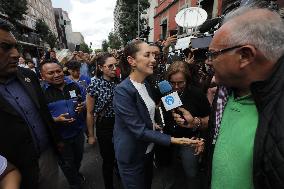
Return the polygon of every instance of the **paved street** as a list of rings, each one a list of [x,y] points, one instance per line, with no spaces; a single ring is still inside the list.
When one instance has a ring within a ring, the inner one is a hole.
[[[99,149],[97,144],[94,146],[90,146],[92,145],[85,144],[85,150],[81,168],[81,172],[86,178],[86,182],[84,186],[84,189],[104,189],[103,180],[102,176],[101,169],[102,160],[99,153]],[[155,169],[155,173],[156,177],[153,179],[153,183],[152,188],[155,189],[161,188],[161,182],[159,176],[160,175],[157,171],[157,169]],[[61,178],[61,183],[62,189],[68,189],[68,185],[66,180],[63,174],[62,174]],[[115,179],[114,181],[115,185],[115,189],[123,189],[122,185],[118,178],[115,175]]]
[[[90,144],[85,144],[85,150],[82,163],[81,170],[80,172],[86,177],[86,181],[84,185],[84,189],[104,189],[103,180],[101,170],[102,159],[99,153],[99,149],[97,144],[94,146],[88,145]],[[62,172],[61,177],[61,184],[62,188],[67,189],[69,188],[66,180]],[[115,176],[115,183],[116,189],[121,189],[123,188],[117,178]]]

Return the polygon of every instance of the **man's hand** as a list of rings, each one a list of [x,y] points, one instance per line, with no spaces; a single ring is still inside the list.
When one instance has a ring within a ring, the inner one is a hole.
[[[76,107],[75,112],[77,112],[79,114],[82,112],[85,107],[85,103],[81,102],[82,103],[78,103]],[[76,102],[76,101],[75,100],[75,102]]]
[[[173,117],[176,122],[179,126],[188,128],[192,128],[192,124],[194,119],[190,112],[183,108],[178,108],[178,109],[182,114],[184,118],[186,119],[184,120],[180,115],[173,111],[172,114]],[[186,120],[189,124],[190,125],[185,125],[184,122],[185,124],[185,120]]]
[[[163,44],[164,48],[168,48],[172,45],[171,44],[176,42],[177,40],[177,36],[175,35],[171,36],[169,36]]]
[[[58,117],[54,118],[53,118],[55,122],[67,123],[71,123],[75,121],[75,119],[73,118],[67,118],[69,115],[69,113],[63,113],[65,114],[60,114]]]

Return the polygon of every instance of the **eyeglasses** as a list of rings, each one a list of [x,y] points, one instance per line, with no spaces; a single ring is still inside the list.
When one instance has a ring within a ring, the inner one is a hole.
[[[10,50],[14,48],[18,49],[18,44],[17,43],[13,44],[3,42],[1,43],[0,44],[0,48],[7,52]]]
[[[172,86],[176,86],[181,87],[185,85],[186,83],[186,81],[180,81],[176,82],[170,81],[170,83]]]
[[[112,70],[116,68],[117,66],[118,68],[118,64],[110,64],[106,66],[105,65],[102,67],[106,67],[110,70]]]
[[[229,48],[222,49],[217,51],[207,51],[205,55],[206,55],[208,61],[213,61],[213,59],[214,59],[218,56],[224,53],[232,50],[238,48],[242,47],[244,45],[236,45],[238,46],[234,46]]]

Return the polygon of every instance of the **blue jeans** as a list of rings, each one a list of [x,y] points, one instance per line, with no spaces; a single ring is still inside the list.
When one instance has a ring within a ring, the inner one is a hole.
[[[64,148],[63,149],[59,154],[59,158],[58,162],[70,186],[70,189],[81,189],[82,187],[82,178],[79,172],[80,167],[84,149],[84,135],[82,131],[79,134],[71,138],[63,140],[64,144]]]
[[[162,166],[161,171],[163,175],[163,189],[172,189],[176,188],[183,189],[200,189],[199,168],[199,156],[194,155],[194,148],[187,146],[174,146],[173,148],[172,155],[172,159],[171,164],[167,166]],[[184,180],[185,178],[186,185],[184,184]]]

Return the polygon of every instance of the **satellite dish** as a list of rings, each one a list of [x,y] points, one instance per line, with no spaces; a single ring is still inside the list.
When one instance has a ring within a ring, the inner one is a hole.
[[[178,12],[175,18],[176,23],[180,26],[182,27],[189,28],[193,28],[197,27],[201,25],[206,21],[207,17],[207,13],[204,9],[197,7],[192,7],[188,8],[185,8]]]

